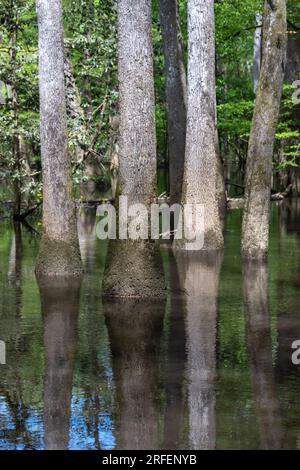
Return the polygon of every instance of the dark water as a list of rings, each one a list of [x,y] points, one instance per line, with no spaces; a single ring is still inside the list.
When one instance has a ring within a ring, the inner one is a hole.
[[[107,246],[95,236],[95,208],[81,210],[79,227],[82,255],[87,272],[81,286],[60,284],[38,288],[34,274],[34,265],[39,241],[25,229],[4,221],[0,222],[0,340],[5,341],[7,352],[6,365],[0,365],[0,449],[40,449],[47,448],[96,449],[133,448],[160,449],[214,449],[300,448],[300,368],[291,362],[291,343],[300,338],[299,289],[300,285],[300,200],[273,205],[269,267],[241,265],[239,254],[241,212],[233,211],[228,215],[225,254],[217,257],[184,256],[174,259],[168,246],[162,246],[162,256],[169,289],[166,303],[104,302],[101,297],[101,281]]]

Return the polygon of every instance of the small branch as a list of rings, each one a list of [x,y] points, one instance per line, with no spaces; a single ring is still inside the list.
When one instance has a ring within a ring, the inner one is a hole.
[[[103,158],[103,155],[100,154],[91,148],[89,148],[86,150],[79,144],[84,151],[84,155],[82,159],[80,161],[76,162],[73,168],[72,175],[76,174],[75,173],[86,160],[91,155],[98,158],[100,163]]]
[[[26,228],[29,233],[40,236],[40,233],[33,227],[24,219],[25,220],[21,220],[21,224]]]
[[[226,37],[225,40],[226,41],[231,39],[237,37],[244,32],[250,31],[261,28],[263,27],[262,23],[261,25],[256,25],[246,28],[245,28],[234,33]]]
[[[227,180],[226,179],[226,184],[232,186],[239,188],[244,190],[245,188],[245,186],[235,183],[231,182]]]
[[[244,202],[245,202],[244,198],[228,198],[227,201],[227,206],[229,210],[234,209],[239,209],[244,207]],[[271,198],[270,196],[271,201],[279,201],[285,199],[290,193],[292,189],[292,184],[290,184],[283,192],[275,193],[276,194],[271,194]]]
[[[85,204],[92,205],[99,205],[107,203],[112,203],[116,200],[113,198],[104,198],[106,199],[89,200],[84,201],[80,201],[79,205]]]

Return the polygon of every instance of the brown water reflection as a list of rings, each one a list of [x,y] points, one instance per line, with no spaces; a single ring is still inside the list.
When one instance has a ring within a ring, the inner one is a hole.
[[[44,381],[44,429],[45,449],[56,450],[63,450],[68,448],[69,438],[69,432],[74,365],[74,358],[76,347],[76,330],[79,307],[80,289],[80,281],[76,279],[59,279],[59,281],[52,280],[40,281],[39,285],[41,298],[44,329],[44,344],[45,358]]]
[[[112,368],[117,392],[118,414],[116,429],[118,449],[158,449],[160,444],[159,433],[160,401],[159,384],[159,358],[161,337],[165,307],[164,303],[153,303],[125,300],[121,302],[106,302],[103,307],[111,346]]]
[[[260,448],[265,449],[282,449],[284,446],[284,431],[279,402],[278,393],[276,386],[272,355],[272,346],[269,307],[268,276],[267,266],[263,263],[250,262],[244,261],[243,266],[244,298],[245,304],[246,326],[246,339],[251,381],[258,425],[260,444]]]
[[[169,246],[163,246],[161,251],[168,285],[167,302],[102,301],[101,288],[107,245],[97,239],[95,230],[96,210],[88,207],[81,210],[78,223],[81,249],[86,272],[81,285],[67,282],[42,284],[38,287],[34,274],[34,265],[39,241],[23,227],[5,222],[0,223],[0,339],[7,343],[7,364],[0,367],[0,449],[113,449],[134,449],[297,448],[300,443],[299,367],[291,363],[291,342],[300,338],[299,293],[300,280],[299,205],[296,201],[273,205],[269,265],[242,263],[239,256],[241,212],[235,210],[229,214],[226,227],[226,252],[213,255],[187,253],[174,256]]]
[[[189,441],[191,449],[214,449],[216,444],[215,401],[216,357],[216,335],[217,313],[217,301],[220,271],[223,253],[221,252],[214,254],[187,252],[189,253],[177,254],[177,263],[181,286],[184,293],[185,325],[187,348],[186,374],[188,398],[189,428]]]

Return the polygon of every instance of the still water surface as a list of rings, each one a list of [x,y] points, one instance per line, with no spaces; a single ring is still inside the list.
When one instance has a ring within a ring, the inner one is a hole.
[[[168,287],[167,303],[106,302],[101,297],[101,283],[107,246],[95,236],[96,208],[85,208],[80,211],[79,224],[80,243],[86,273],[81,286],[63,284],[38,286],[33,273],[39,240],[23,228],[6,221],[0,221],[0,340],[5,341],[7,350],[6,365],[0,365],[0,449],[215,449],[300,448],[300,368],[291,362],[291,343],[300,337],[299,289],[300,285],[300,200],[273,205],[269,266],[242,265],[239,255],[241,211],[229,212],[226,230],[226,248],[224,254],[214,257],[182,255],[175,259],[167,245],[162,246],[161,251]]]

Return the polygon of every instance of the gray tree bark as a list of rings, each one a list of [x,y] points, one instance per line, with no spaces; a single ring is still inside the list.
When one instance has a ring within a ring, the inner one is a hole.
[[[214,26],[214,0],[188,0],[188,27],[189,35],[188,58],[188,91],[187,114],[187,128],[185,165],[182,202],[186,204],[202,204],[205,210],[204,249],[209,250],[221,249],[223,245],[222,225],[219,214],[219,200],[217,188],[217,173],[218,157],[217,152],[215,72],[215,49]],[[184,241],[175,243],[175,248],[188,249],[188,244]]]
[[[224,166],[221,156],[220,151],[219,140],[219,136],[217,128],[217,118],[216,120],[216,142],[217,164],[216,189],[216,193],[220,220],[222,229],[223,230],[225,224],[225,220],[227,208],[227,197],[225,181]]]
[[[66,103],[67,115],[74,119],[78,121],[79,130],[79,134],[83,136],[83,140],[86,141],[88,133],[87,131],[84,112],[81,105],[81,98],[75,81],[71,59],[69,50],[65,47],[64,58],[64,71],[65,81],[66,99]],[[76,156],[77,163],[84,160],[85,150],[81,142],[82,137],[77,137]]]
[[[117,195],[117,204],[120,195],[127,197],[128,206],[135,203],[143,203],[149,210],[151,205],[156,199],[156,186],[157,174],[155,124],[153,68],[151,29],[151,0],[118,0],[118,58],[119,104],[120,123],[119,130],[119,177]],[[103,288],[106,295],[121,297],[161,297],[165,296],[164,282],[158,247],[155,243],[147,240],[118,240],[111,241],[107,261],[107,269],[104,278]]]
[[[184,169],[186,129],[186,76],[181,35],[178,13],[178,0],[159,0],[159,9],[161,30],[163,39],[165,66],[166,94],[166,100],[168,127],[169,176],[170,196],[171,203],[180,203]]]
[[[265,258],[268,252],[269,232],[270,200],[272,169],[272,161],[276,127],[278,118],[281,99],[286,57],[287,32],[286,4],[285,0],[275,0],[271,1],[265,0],[263,32],[263,57],[259,85],[257,93],[250,137],[246,169],[245,200],[242,234],[242,254],[247,257],[258,258]]]
[[[262,20],[263,22],[262,16],[260,13],[256,13],[256,27],[254,35],[254,43],[253,70],[253,90],[255,94],[256,94],[259,82],[260,72],[261,68],[262,50]]]
[[[82,270],[76,222],[75,204],[72,198],[71,165],[68,156],[67,141],[66,105],[64,75],[64,56],[62,10],[61,0],[37,0],[37,6],[39,37],[39,76],[40,98],[40,122],[42,167],[43,181],[43,232],[37,264],[36,271],[38,275],[78,275]]]
[[[120,160],[119,164],[120,194],[125,195],[133,202],[142,202],[146,205],[154,201],[156,194],[156,147],[154,101],[153,58],[151,31],[151,0],[119,0],[118,5],[118,69],[119,91],[120,129]]]

